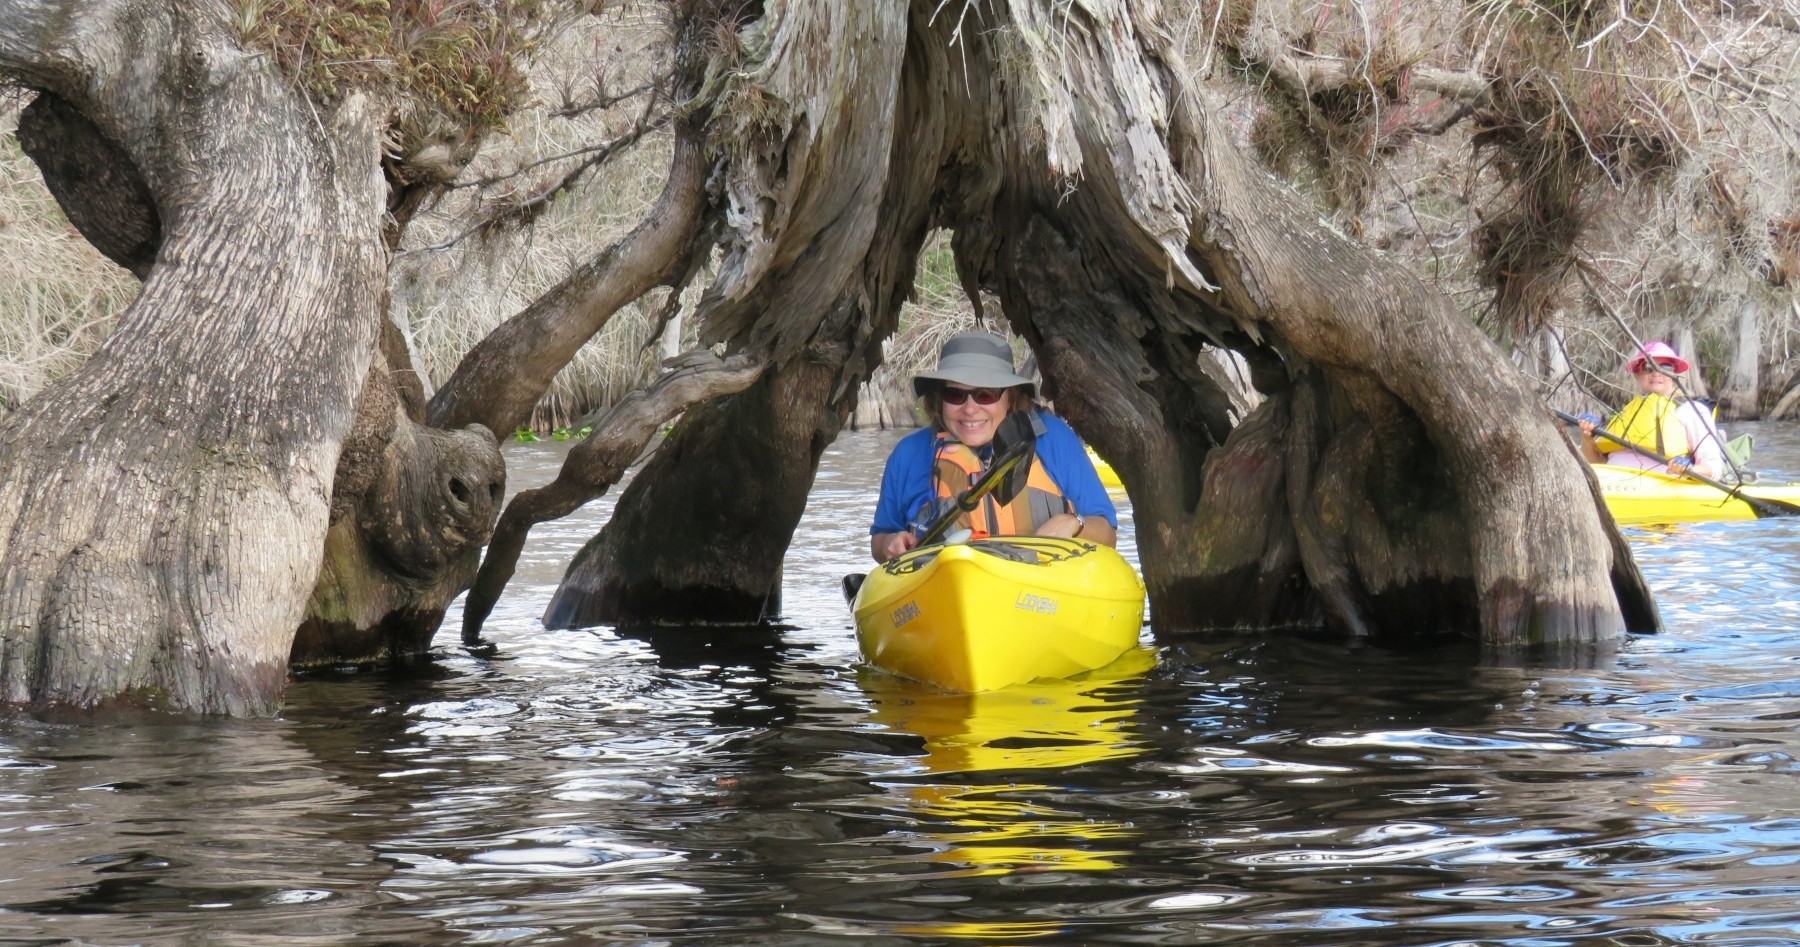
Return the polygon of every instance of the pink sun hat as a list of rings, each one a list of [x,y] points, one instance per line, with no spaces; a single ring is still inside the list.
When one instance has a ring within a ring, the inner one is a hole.
[[[1626,373],[1635,373],[1641,369],[1646,361],[1652,360],[1677,374],[1689,371],[1689,362],[1678,355],[1673,348],[1663,341],[1655,340],[1644,344],[1642,350],[1629,359],[1625,366]]]

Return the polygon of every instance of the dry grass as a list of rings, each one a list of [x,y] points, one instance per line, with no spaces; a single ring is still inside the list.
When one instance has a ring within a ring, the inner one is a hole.
[[[1800,33],[1711,6],[1419,2],[1405,5],[1354,0],[1208,0],[1176,13],[1189,62],[1244,138],[1355,236],[1415,269],[1547,376],[1543,351],[1556,350],[1577,383],[1606,394],[1630,341],[1613,314],[1644,338],[1691,333],[1707,388],[1727,387],[1739,348],[1749,344],[1762,371],[1753,400],[1768,408],[1800,372],[1800,60]],[[392,275],[396,311],[409,323],[421,370],[439,384],[469,345],[638,221],[661,188],[668,142],[652,136],[505,225],[468,233],[475,222],[531,204],[585,158],[581,149],[626,136],[643,115],[644,96],[616,99],[653,75],[665,27],[658,3],[609,4],[605,16],[558,33],[531,74],[528,101],[457,179],[468,184],[417,218]],[[0,410],[27,395],[89,352],[136,287],[68,228],[7,136],[0,139]],[[559,378],[533,423],[554,427],[613,399],[648,376],[661,352],[643,350],[655,299],[628,308]],[[904,392],[904,379],[932,360],[944,335],[975,325],[942,239],[934,239],[921,262],[916,303],[909,303],[872,390]],[[1513,80],[1510,92],[1482,104],[1479,121],[1457,120],[1459,104],[1422,89],[1416,77],[1431,70],[1468,70]],[[1289,64],[1342,63],[1345,82],[1296,97],[1276,80],[1284,56]],[[1741,338],[1748,306],[1755,337]]]
[[[577,186],[560,189],[554,200],[521,217],[509,210],[558,185],[571,169],[586,160],[593,145],[629,134],[642,117],[646,96],[634,96],[601,108],[621,91],[642,87],[656,69],[665,24],[643,3],[564,32],[533,74],[532,107],[513,116],[508,135],[492,138],[458,180],[480,185],[460,188],[414,221],[390,278],[396,309],[410,326],[417,366],[433,387],[445,381],[463,354],[488,332],[567,276],[572,269],[629,231],[654,205],[666,173],[670,144],[667,134],[654,134],[589,171]],[[622,309],[557,378],[533,418],[533,428],[564,427],[593,408],[612,402],[653,375],[661,356],[659,346],[646,350],[660,293]],[[497,215],[515,223],[470,232],[471,222]]]
[[[101,257],[68,223],[44,187],[35,165],[20,152],[12,135],[17,116],[17,103],[0,98],[0,415],[8,411],[86,358],[110,331],[117,318],[137,295],[138,283],[129,273]]]

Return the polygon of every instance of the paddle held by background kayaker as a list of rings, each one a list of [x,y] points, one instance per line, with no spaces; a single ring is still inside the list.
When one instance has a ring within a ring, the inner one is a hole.
[[[1077,436],[1066,423],[1035,404],[1033,382],[1016,374],[1010,345],[998,335],[977,331],[958,334],[943,344],[936,370],[915,375],[913,386],[933,424],[901,439],[888,457],[871,532],[871,552],[876,561],[885,562],[916,546],[921,532],[988,468],[998,427],[1012,412],[1028,412],[1036,439],[1025,488],[1004,504],[990,493],[972,513],[963,514],[956,523],[977,538],[992,535],[1033,535],[1081,539],[1112,547],[1116,543],[1117,512]]]
[[[1641,393],[1620,409],[1603,427],[1593,414],[1580,417],[1581,452],[1589,462],[1636,467],[1679,476],[1690,469],[1704,477],[1718,478],[1725,468],[1724,441],[1704,404],[1681,396],[1676,376],[1687,372],[1690,364],[1663,341],[1648,342],[1626,365]],[[1601,427],[1622,439],[1672,459],[1666,466],[1607,440],[1605,451],[1595,440],[1594,431]]]

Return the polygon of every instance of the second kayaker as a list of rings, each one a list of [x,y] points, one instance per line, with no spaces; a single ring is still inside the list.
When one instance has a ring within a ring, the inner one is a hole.
[[[958,523],[976,536],[1025,534],[1082,539],[1109,546],[1116,544],[1117,512],[1077,436],[1066,423],[1034,403],[1034,383],[1015,372],[1010,345],[998,335],[979,331],[957,334],[942,345],[936,370],[915,375],[913,386],[933,423],[899,440],[887,460],[871,532],[871,554],[882,563],[918,545],[918,536],[942,508],[986,469],[998,425],[1013,411],[1031,411],[1036,443],[1025,490],[1004,506],[991,494]]]
[[[1687,372],[1690,364],[1665,342],[1651,341],[1626,363],[1625,370],[1632,375],[1641,393],[1618,411],[1604,426],[1595,415],[1581,417],[1581,453],[1590,462],[1635,467],[1678,476],[1690,469],[1703,476],[1717,479],[1725,469],[1724,442],[1708,411],[1700,402],[1680,397],[1676,376]],[[1599,428],[1672,460],[1666,466],[1607,439],[1598,444],[1593,433]]]

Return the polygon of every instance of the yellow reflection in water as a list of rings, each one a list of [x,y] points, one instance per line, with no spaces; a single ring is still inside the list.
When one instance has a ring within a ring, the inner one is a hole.
[[[1153,650],[1139,646],[1107,666],[1072,679],[1039,681],[976,694],[945,693],[870,670],[862,680],[875,704],[871,719],[893,730],[920,735],[926,745],[921,764],[927,773],[944,775],[1023,770],[1050,771],[1136,755],[1144,749],[1130,727],[1137,702],[1130,684],[1155,665]],[[958,781],[905,786],[904,809],[917,820],[927,859],[950,867],[949,877],[1044,871],[1102,871],[1118,868],[1136,829],[1125,823],[1093,820],[1045,802],[1060,790],[1051,781],[992,784]],[[1058,925],[951,923],[906,929],[912,933],[991,938],[1037,936],[1054,932]]]
[[[916,925],[902,925],[894,928],[896,933],[925,935],[943,937],[977,938],[991,940],[996,938],[1009,939],[1023,939],[1047,936],[1066,932],[1065,926],[1055,922],[1044,921],[1040,922],[950,922]]]

